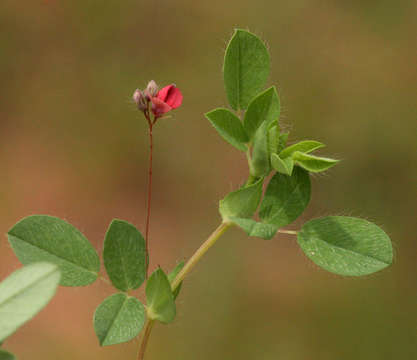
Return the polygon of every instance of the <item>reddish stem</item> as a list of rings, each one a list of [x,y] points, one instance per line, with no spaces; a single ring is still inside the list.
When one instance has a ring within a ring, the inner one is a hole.
[[[138,355],[138,360],[142,360],[144,359],[145,353],[149,339],[153,325],[154,325],[154,320],[148,320],[145,326],[144,334],[142,340]]]
[[[152,169],[153,157],[152,159],[153,153],[153,136],[152,131],[154,122],[151,121],[149,114],[145,114],[149,124],[149,138],[150,142],[149,165],[148,179],[147,202],[147,210],[146,223],[145,238],[146,260],[146,278],[148,278],[149,258],[149,232],[150,220],[151,210],[152,188]]]

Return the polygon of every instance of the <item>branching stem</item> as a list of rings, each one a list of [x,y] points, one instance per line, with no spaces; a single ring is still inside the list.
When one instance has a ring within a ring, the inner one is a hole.
[[[207,239],[197,250],[190,258],[171,284],[171,287],[173,291],[179,286],[186,276],[193,268],[203,256],[215,243],[232,224],[227,222],[222,222],[216,229]],[[140,347],[138,356],[138,360],[143,360],[145,354],[148,341],[155,321],[148,319],[146,322],[144,329],[144,333]]]

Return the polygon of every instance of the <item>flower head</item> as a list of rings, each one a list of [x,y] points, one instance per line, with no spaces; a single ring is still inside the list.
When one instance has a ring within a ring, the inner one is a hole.
[[[158,86],[154,80],[151,80],[148,84],[144,92],[151,98],[156,96],[159,90]]]
[[[153,122],[166,113],[177,108],[182,104],[183,96],[179,89],[173,84],[166,86],[160,90],[159,90],[158,86],[154,80],[151,80],[144,91],[136,89],[133,95],[133,100],[141,111],[144,112],[146,118],[150,121],[149,116],[149,104],[151,104],[151,110],[155,118]]]
[[[179,107],[182,104],[183,96],[179,89],[173,84],[171,84],[159,90],[155,97],[151,97],[152,105],[151,109],[153,113],[157,118],[168,112]]]
[[[136,104],[139,110],[144,111],[148,106],[147,101],[143,92],[138,89],[136,89],[132,97],[133,100]]]

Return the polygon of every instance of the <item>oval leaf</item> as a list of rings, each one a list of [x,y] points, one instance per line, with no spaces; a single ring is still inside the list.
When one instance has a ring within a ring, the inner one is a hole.
[[[300,151],[296,151],[291,155],[296,164],[311,172],[320,172],[324,171],[337,164],[339,160],[332,159],[323,157],[319,157],[299,152]]]
[[[260,207],[259,215],[263,222],[276,225],[280,228],[289,224],[294,221],[297,217],[301,215],[310,200],[311,186],[308,172],[300,168],[295,167],[291,176],[289,176],[277,173],[273,176],[269,183],[263,200]]]
[[[305,140],[292,145],[288,147],[281,151],[279,155],[281,159],[283,159],[287,157],[290,157],[295,151],[299,151],[303,153],[308,153],[318,149],[326,146],[324,144],[317,141],[309,140]]]
[[[226,50],[224,62],[224,80],[227,97],[231,107],[235,110],[242,109],[246,109],[249,103],[262,89],[269,75],[270,69],[270,61],[267,49],[262,41],[256,36],[248,31],[237,29],[231,39]]]
[[[253,142],[252,158],[250,164],[250,174],[254,177],[264,177],[268,175],[271,169],[270,166],[268,136],[268,130],[267,123],[264,122],[258,129],[255,134]]]
[[[289,134],[288,132],[286,133],[280,133],[279,136],[279,140],[276,153],[280,153],[285,147],[288,139]]]
[[[124,291],[138,288],[144,281],[146,274],[146,247],[144,238],[138,230],[131,224],[125,221],[114,219],[110,225],[107,231],[104,242],[103,258],[105,267],[112,284],[118,289]]]
[[[260,201],[262,194],[262,189],[263,179],[259,179],[256,183],[243,187],[226,195],[226,197],[219,202],[219,211],[224,221],[226,221],[232,217],[239,217],[246,218],[250,217],[255,213]]]
[[[291,176],[293,169],[294,165],[294,161],[290,158],[281,159],[277,154],[272,154],[271,157],[271,164],[274,169],[278,172],[287,175]]]
[[[274,237],[278,229],[276,225],[258,222],[252,219],[238,218],[231,218],[230,220],[236,225],[243,229],[249,236],[254,237],[258,237],[263,239],[268,240]]]
[[[272,122],[278,121],[280,113],[280,103],[278,94],[274,85],[254,98],[250,103],[244,117],[244,127],[248,135],[250,140],[254,137],[256,130],[258,129],[262,122],[266,122],[269,126]]]
[[[180,261],[176,266],[168,275],[167,277],[170,283],[171,284],[172,284],[176,277],[185,265],[184,261]],[[174,300],[176,300],[177,296],[178,296],[181,289],[182,283],[182,282],[172,291],[173,293]]]
[[[0,350],[0,360],[14,360],[16,359],[14,355],[4,350]]]
[[[94,329],[100,344],[102,346],[112,345],[129,341],[130,340],[137,336],[142,329],[145,321],[145,311],[144,307],[139,300],[122,293],[117,293],[105,299],[97,308],[94,315]]]
[[[277,152],[279,144],[279,136],[280,130],[278,125],[274,125],[278,123],[279,122],[272,123],[272,126],[269,127],[268,132],[268,144],[269,154],[274,154]]]
[[[147,307],[147,312],[150,319],[155,319],[161,322],[166,323],[172,322],[176,315],[176,308],[173,294],[172,292],[170,283],[165,273],[159,268],[152,273],[147,282],[146,289]]]
[[[60,279],[60,273],[58,267],[52,264],[44,263],[38,263],[26,266],[16,271],[0,283],[0,312],[1,316],[0,325],[0,343],[19,328],[19,327],[36,315],[50,300],[54,295]]]
[[[315,263],[326,270],[340,275],[353,276],[358,276],[370,274],[389,266],[392,262],[393,253],[390,239],[384,231],[374,224],[362,219],[350,217],[338,216],[330,216],[328,217],[314,219],[306,223],[298,234],[298,243],[306,255]]]
[[[239,150],[244,151],[248,150],[245,144],[249,140],[247,135],[239,118],[234,114],[230,111],[226,109],[219,108],[205,114],[205,115],[218,132],[226,141]]]
[[[83,234],[70,224],[65,221],[55,217],[44,215],[33,215],[25,218],[18,222],[8,233],[8,239],[16,255],[21,262],[26,265],[34,262],[45,261],[58,265],[62,275],[60,284],[64,286],[83,286],[94,282],[97,278],[100,265],[100,260],[95,250],[89,241],[85,238]]]

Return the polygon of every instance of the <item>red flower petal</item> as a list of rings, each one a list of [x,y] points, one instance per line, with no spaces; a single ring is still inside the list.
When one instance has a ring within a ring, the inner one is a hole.
[[[172,84],[167,86],[163,88],[158,92],[157,97],[158,98],[166,103],[173,109],[177,108],[182,104],[183,96],[179,89],[176,86]]]
[[[156,117],[159,117],[168,112],[173,109],[172,108],[172,107],[160,99],[156,97],[152,97],[154,98],[151,98],[152,104],[151,110]]]
[[[160,90],[159,91],[156,96],[156,97],[165,102],[168,95],[168,93],[173,86],[174,88],[174,85],[170,85],[166,86]]]

